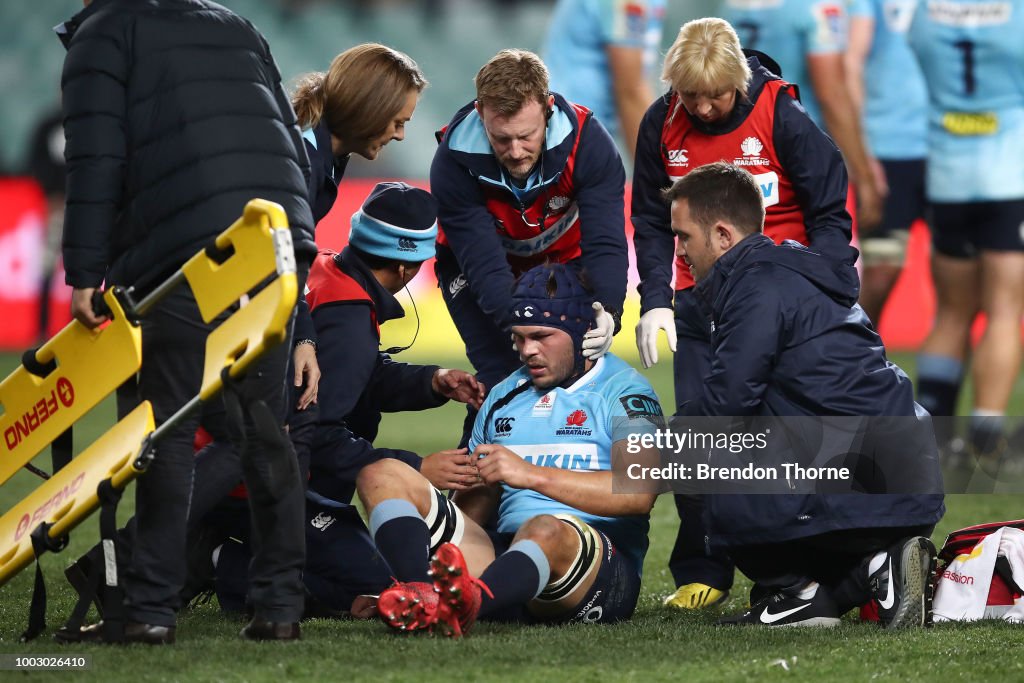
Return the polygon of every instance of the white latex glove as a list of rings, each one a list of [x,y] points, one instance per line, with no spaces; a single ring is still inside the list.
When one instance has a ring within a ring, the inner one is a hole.
[[[596,360],[606,353],[612,344],[615,325],[613,316],[605,310],[600,302],[594,302],[593,307],[595,314],[595,321],[593,326],[584,336],[582,344],[582,354],[585,359]]]
[[[664,330],[668,339],[669,347],[674,354],[677,344],[676,330],[673,310],[669,308],[654,308],[642,315],[636,327],[636,341],[642,363],[645,368],[649,368],[658,362],[657,340],[659,330]]]

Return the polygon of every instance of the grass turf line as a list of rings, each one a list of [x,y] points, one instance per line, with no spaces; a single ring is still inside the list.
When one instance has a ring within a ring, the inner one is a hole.
[[[661,608],[660,599],[673,588],[666,565],[677,523],[672,499],[662,496],[654,510],[640,606],[632,622],[616,626],[526,627],[480,623],[465,641],[392,636],[380,622],[311,621],[304,624],[303,642],[260,645],[241,641],[237,634],[243,623],[223,618],[212,603],[179,617],[179,643],[170,648],[82,646],[58,647],[46,635],[29,645],[16,642],[26,620],[33,575],[31,567],[0,590],[0,654],[85,654],[91,657],[91,670],[74,674],[74,680],[98,678],[107,681],[169,681],[190,680],[267,681],[343,679],[384,681],[523,680],[593,681],[607,678],[618,681],[847,680],[1024,680],[1024,628],[996,623],[939,626],[927,631],[886,633],[872,625],[849,621],[830,631],[714,627],[715,615],[742,610],[749,584],[741,575],[723,612],[683,614]],[[462,406],[448,405],[436,411],[385,416],[378,443],[427,453],[451,446],[461,426]],[[1024,516],[1024,503],[1019,496],[959,495],[947,497],[948,512],[932,539],[939,545],[948,531],[977,522]],[[96,515],[74,532],[69,550],[42,558],[50,595],[49,620],[51,631],[70,613],[74,596],[63,580],[62,569],[99,538]],[[79,445],[91,442],[113,418],[113,404],[109,400],[83,420]],[[6,509],[39,481],[23,471],[0,489],[0,509]],[[662,398],[671,398],[671,365],[665,360],[646,374]],[[19,672],[17,681],[54,680],[53,672]],[[1011,413],[1020,415],[1024,394],[1018,382]],[[126,519],[134,505],[130,491],[122,503],[121,520]],[[0,366],[5,376],[17,361],[14,356],[2,356]],[[44,453],[36,462],[48,470],[48,455]],[[907,356],[895,359],[907,368]]]

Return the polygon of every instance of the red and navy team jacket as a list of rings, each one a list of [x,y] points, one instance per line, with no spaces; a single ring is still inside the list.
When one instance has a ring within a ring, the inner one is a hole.
[[[621,312],[625,295],[628,261],[624,227],[624,198],[625,174],[620,157],[609,134],[585,107],[569,103],[558,94],[547,126],[545,148],[541,155],[539,182],[520,200],[508,185],[472,102],[461,108],[439,135],[440,143],[431,167],[431,190],[439,203],[439,245],[450,247],[482,310],[501,327],[509,327],[508,297],[519,274],[545,261],[567,262],[578,258],[589,274],[597,299],[610,311]]]
[[[371,270],[348,247],[340,255],[325,250],[319,253],[310,271],[307,298],[319,341],[317,355],[321,373],[318,396],[319,420],[313,440],[310,468],[310,488],[322,495],[340,502],[348,503],[354,491],[356,475],[362,467],[383,458],[396,458],[418,469],[422,459],[414,452],[373,446],[381,413],[432,408],[444,404],[447,399],[432,392],[432,378],[439,366],[423,366],[396,362],[380,351],[380,324],[405,316],[402,307],[394,297],[378,283]]]
[[[640,280],[641,314],[653,308],[672,307],[672,267],[676,242],[670,226],[670,208],[661,197],[659,192],[697,166],[724,159],[751,171],[761,187],[766,206],[766,234],[777,242],[790,238],[810,246],[816,251],[843,262],[856,258],[856,250],[850,247],[851,219],[845,208],[848,181],[844,162],[836,145],[813,123],[791,92],[791,86],[762,67],[754,57],[748,59],[752,74],[747,99],[739,96],[731,116],[724,122],[710,126],[687,114],[673,91],[661,96],[646,112],[639,131],[633,182],[631,214]],[[694,283],[683,260],[677,259],[675,290],[686,289]]]

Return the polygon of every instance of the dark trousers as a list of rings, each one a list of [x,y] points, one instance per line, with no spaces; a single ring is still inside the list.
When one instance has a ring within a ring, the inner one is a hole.
[[[246,374],[239,386],[241,403],[262,400],[271,413],[261,421],[273,420],[272,429],[262,429],[252,415],[246,414],[242,434],[232,435],[236,443],[244,439],[245,447],[239,449],[243,475],[249,494],[254,546],[249,596],[258,618],[281,622],[298,621],[304,604],[301,576],[305,550],[303,533],[303,489],[294,451],[284,434],[286,369],[291,353],[291,334],[286,341],[270,350]],[[196,413],[161,440],[148,472],[136,481],[136,536],[125,584],[129,620],[160,625],[173,625],[186,572],[186,526],[193,480],[193,438],[201,417]],[[176,287],[143,321],[143,365],[139,379],[139,396],[152,402],[157,425],[161,424],[199,392],[204,362],[206,336],[222,319],[205,324],[188,287]],[[300,292],[305,282],[305,270],[299,277]]]
[[[437,249],[435,272],[446,306],[465,346],[468,358],[476,372],[477,379],[484,384],[487,392],[523,364],[514,350],[510,334],[496,325],[493,319],[482,311],[451,250],[442,246]],[[465,446],[469,439],[477,410],[467,406],[467,415],[460,447]]]
[[[883,527],[841,530],[777,543],[730,547],[730,553],[738,568],[757,585],[759,591],[769,592],[801,586],[812,580],[826,587],[831,593],[842,613],[868,602],[871,597],[867,579],[866,563],[874,555],[901,540],[914,536],[930,536],[935,525],[907,527]]]
[[[703,513],[703,496],[679,494],[674,496],[680,524],[669,562],[670,571],[677,587],[692,583],[704,583],[720,590],[727,590],[732,586],[734,577],[734,564],[724,552],[710,550]],[[673,358],[674,391],[677,409],[687,401],[698,399],[702,395],[704,381],[711,368],[711,351],[707,316],[698,305],[693,287],[676,292],[674,307],[678,349]]]
[[[307,616],[326,616],[349,611],[355,598],[363,594],[377,595],[391,584],[393,573],[378,552],[355,506],[307,500],[305,516],[305,531],[307,555],[303,580],[307,593]],[[230,529],[230,537],[221,548],[215,573],[215,584],[218,601],[226,612],[245,610],[245,597],[251,553],[247,520],[244,515],[237,514],[238,500],[222,501],[214,523],[226,531]]]

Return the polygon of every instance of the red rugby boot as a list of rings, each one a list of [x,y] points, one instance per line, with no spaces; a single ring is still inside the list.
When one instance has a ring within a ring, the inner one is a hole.
[[[439,601],[434,622],[447,635],[460,638],[475,623],[482,601],[481,590],[493,598],[493,594],[483,582],[470,575],[460,549],[452,543],[446,543],[440,546],[430,561],[430,569],[428,573],[432,577],[434,591],[438,594]]]
[[[406,583],[396,583],[381,593],[377,602],[377,610],[382,621],[390,627],[396,630],[407,632],[431,629],[436,620],[439,603],[438,596],[433,585],[422,582],[408,582]]]

